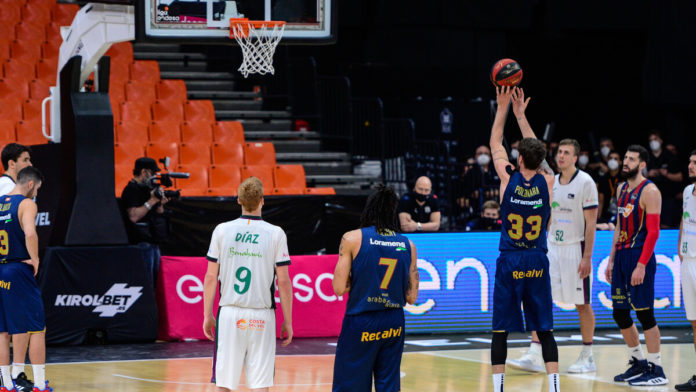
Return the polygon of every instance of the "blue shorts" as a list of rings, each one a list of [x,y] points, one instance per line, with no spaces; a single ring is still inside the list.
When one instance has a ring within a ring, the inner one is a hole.
[[[33,266],[20,262],[11,262],[0,265],[0,332],[6,332],[10,334],[32,333],[45,332],[45,325],[44,310],[40,291],[36,280],[33,274]]]
[[[405,322],[403,309],[392,309],[381,311],[368,312],[355,315],[345,315],[336,351],[332,392],[371,392],[373,374],[376,392],[400,392],[400,364],[404,346]]]
[[[654,285],[656,270],[656,259],[654,253],[651,257],[645,268],[645,274],[643,284],[636,286],[631,286],[631,277],[642,252],[642,248],[636,248],[632,249],[617,250],[615,256],[612,278],[611,290],[613,307],[615,309],[623,309],[644,310],[653,308],[654,304]]]
[[[549,331],[553,329],[552,299],[549,272],[549,261],[545,253],[539,249],[527,250],[501,253],[497,261],[493,302],[493,332],[500,332],[524,331],[524,326],[521,305],[524,305],[524,313],[527,331]]]

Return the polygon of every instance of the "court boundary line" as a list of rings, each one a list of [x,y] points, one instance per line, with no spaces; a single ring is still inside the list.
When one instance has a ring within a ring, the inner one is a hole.
[[[192,385],[215,385],[211,382],[195,382],[175,381],[159,380],[143,378],[136,377],[113,373],[112,376],[131,380],[138,381],[154,383],[163,384],[169,384]],[[305,386],[308,387],[317,386],[332,385],[332,383],[314,383],[312,384],[274,384],[273,387],[301,387]],[[240,383],[239,386],[246,386],[248,385]]]
[[[138,362],[155,361],[183,360],[202,359],[208,359],[212,360],[213,356],[208,356],[204,357],[188,357],[166,358],[139,359],[123,360],[106,360],[86,361],[64,362],[47,362],[46,365],[64,365],[81,364],[104,363]],[[276,357],[298,357],[302,356],[309,357],[316,357],[335,356],[335,354],[282,354],[280,355],[276,355]]]

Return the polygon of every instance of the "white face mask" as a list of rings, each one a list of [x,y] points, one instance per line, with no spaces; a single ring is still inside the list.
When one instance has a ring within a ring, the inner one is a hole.
[[[610,153],[611,151],[610,147],[606,146],[602,146],[604,147],[601,147],[600,151],[603,157],[607,157]]]
[[[619,162],[615,159],[610,159],[607,163],[608,168],[613,171],[613,170],[617,170],[619,167]]]
[[[510,157],[514,160],[516,160],[517,159],[519,155],[519,151],[517,149],[513,148],[510,152]]]
[[[661,143],[657,140],[653,140],[649,143],[652,151],[656,152],[656,151],[660,150],[661,146]]]
[[[478,164],[481,166],[485,166],[489,164],[490,162],[490,157],[486,154],[479,154],[476,159]]]
[[[589,157],[586,155],[582,155],[578,157],[578,162],[580,166],[586,166],[589,162]]]

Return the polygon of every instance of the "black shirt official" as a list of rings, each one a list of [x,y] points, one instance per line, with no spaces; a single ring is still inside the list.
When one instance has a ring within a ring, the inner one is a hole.
[[[431,182],[428,177],[422,176],[416,182],[413,191],[402,196],[399,202],[398,211],[398,215],[402,232],[428,231],[433,232],[439,230],[441,215],[439,207],[439,202],[436,196],[431,194],[432,188]]]
[[[413,192],[409,192],[402,197],[399,202],[398,211],[400,213],[408,213],[415,222],[424,223],[430,222],[431,213],[435,212],[439,212],[439,201],[436,195],[426,196],[424,205],[420,205],[416,202],[418,196]]]

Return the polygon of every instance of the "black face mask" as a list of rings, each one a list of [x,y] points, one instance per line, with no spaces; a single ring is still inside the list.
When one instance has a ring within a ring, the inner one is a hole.
[[[415,197],[417,201],[422,202],[426,201],[428,199],[429,195],[425,195],[415,192],[414,193],[414,197]]]
[[[486,227],[493,227],[497,225],[498,223],[498,219],[490,218],[486,217],[482,217],[481,220],[483,226]]]

